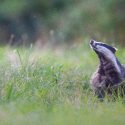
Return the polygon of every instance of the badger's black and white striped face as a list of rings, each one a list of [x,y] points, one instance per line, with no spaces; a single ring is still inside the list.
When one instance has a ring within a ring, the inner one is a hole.
[[[118,64],[117,59],[115,56],[115,53],[117,49],[104,43],[95,41],[96,40],[91,40],[90,43],[91,48],[94,50],[99,57],[100,60],[103,60],[103,63],[108,62],[112,65],[114,66],[118,73],[119,72],[120,74],[120,69]]]
[[[98,42],[94,40],[91,40],[90,43],[91,48],[97,53],[99,57],[102,56],[109,60],[112,60],[110,59],[114,60],[115,56],[115,53],[117,49],[116,48],[101,42]]]
[[[98,42],[94,40],[90,40],[90,45],[93,50],[100,53],[105,54],[115,53],[117,49],[116,48],[101,42]]]

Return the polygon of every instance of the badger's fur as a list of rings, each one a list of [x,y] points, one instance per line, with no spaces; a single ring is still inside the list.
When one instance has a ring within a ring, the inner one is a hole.
[[[96,40],[91,40],[90,43],[91,48],[95,51],[98,56],[100,63],[98,67],[96,72],[92,75],[91,81],[91,85],[93,89],[94,90],[96,95],[100,98],[104,98],[106,92],[111,95],[112,95],[113,92],[116,92],[118,94],[117,92],[120,85],[121,89],[122,87],[120,94],[123,95],[124,95],[125,91],[124,87],[125,73],[125,67],[121,64],[117,58],[116,59],[115,53],[117,49],[104,43],[95,41]]]

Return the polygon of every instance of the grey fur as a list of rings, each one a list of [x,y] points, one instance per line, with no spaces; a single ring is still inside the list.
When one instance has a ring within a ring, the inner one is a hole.
[[[116,48],[110,46],[106,44],[104,44],[110,47],[106,48],[106,50],[110,53],[108,54],[104,54],[106,53],[105,51],[101,51],[101,53],[99,49],[101,48],[102,49],[106,46],[103,46],[104,43],[91,40],[90,43],[91,48],[95,51],[98,56],[100,62],[98,67],[96,71],[92,76],[91,80],[91,84],[92,88],[97,96],[99,97],[97,98],[104,98],[105,96],[105,90],[108,94],[112,95],[113,91],[117,91],[115,92],[117,93],[119,86],[123,86],[120,88],[124,88],[122,89],[122,94],[123,92],[123,90],[125,95],[125,92],[124,84],[125,76],[125,66],[121,64],[115,55]],[[113,57],[109,58],[110,54]]]

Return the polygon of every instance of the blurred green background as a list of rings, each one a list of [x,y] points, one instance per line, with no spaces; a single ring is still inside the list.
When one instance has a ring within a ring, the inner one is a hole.
[[[119,60],[125,65],[125,48],[120,45],[124,45],[125,35],[124,36],[125,29],[125,0],[0,0],[0,77],[0,125],[125,125],[125,99],[120,96],[114,101],[113,97],[110,96],[105,98],[104,102],[99,102],[91,88],[90,82],[91,76],[96,69],[99,62],[97,55],[91,50],[88,43],[90,39],[94,39],[98,41],[111,42],[110,44],[112,44],[120,50],[116,54]],[[6,45],[8,46],[1,46]]]
[[[88,38],[92,38],[98,40],[98,41],[107,40],[107,42],[116,42],[124,44],[125,38],[125,15],[124,17],[125,9],[125,0],[19,0],[1,0],[0,3],[0,44],[23,45],[29,45],[31,42],[39,46],[43,46],[49,43],[52,45],[56,45],[62,43],[83,42],[83,39]]]

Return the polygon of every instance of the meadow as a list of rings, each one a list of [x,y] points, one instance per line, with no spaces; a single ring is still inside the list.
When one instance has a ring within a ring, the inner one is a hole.
[[[31,45],[30,47],[17,48],[13,48],[8,46],[0,48],[0,125],[64,125],[125,125],[125,105],[123,99],[119,98],[115,101],[109,101],[105,98],[104,102],[100,102],[95,96],[90,86],[90,78],[92,74],[95,70],[98,64],[98,59],[94,52],[90,49],[88,40],[83,41],[85,42],[79,44],[75,44],[71,46],[61,46],[54,48],[45,47],[40,49],[37,49]],[[118,58],[125,64],[125,49],[117,45],[114,45],[120,49],[117,53]]]

